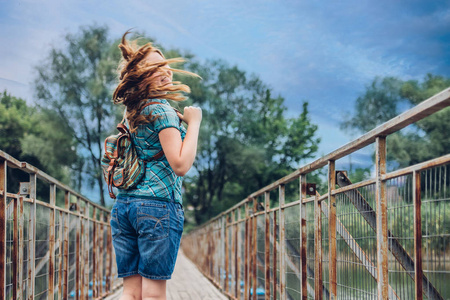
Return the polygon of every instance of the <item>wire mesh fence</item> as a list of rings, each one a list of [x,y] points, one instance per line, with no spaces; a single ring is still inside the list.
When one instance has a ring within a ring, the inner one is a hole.
[[[386,136],[430,115],[439,110],[450,105],[450,88],[391,120],[350,143],[250,195],[239,203],[183,237],[182,248],[187,256],[231,299],[441,299],[450,299],[450,167],[450,154],[400,169],[387,171]],[[351,181],[346,171],[336,170],[336,161],[373,143],[376,151],[372,178],[356,182]],[[209,272],[204,263],[212,261],[220,271],[218,274]],[[210,231],[219,223],[223,231],[219,235],[211,236]],[[232,238],[237,227],[239,241]],[[215,248],[213,256],[206,249]]]
[[[114,255],[112,249],[108,210],[90,201],[41,171],[25,163],[20,162],[0,151],[0,197],[1,201],[0,216],[2,237],[0,247],[0,299],[96,299],[106,296],[122,283],[117,278],[117,272],[113,263]],[[23,182],[15,182],[10,178],[24,178]]]

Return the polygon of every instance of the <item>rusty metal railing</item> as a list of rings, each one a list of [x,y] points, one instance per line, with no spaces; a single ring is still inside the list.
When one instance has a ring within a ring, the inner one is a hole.
[[[424,299],[450,299],[450,192],[450,153],[423,163],[398,170],[387,172],[386,163],[386,142],[389,135],[445,108],[450,106],[450,89],[447,89],[331,153],[326,155],[252,194],[234,206],[183,237],[182,250],[214,284],[232,299]],[[361,182],[351,183],[345,171],[336,170],[336,164],[364,147],[374,145],[376,151],[373,178]],[[320,174],[327,174],[324,185],[317,182]]]
[[[114,256],[109,222],[110,214],[109,210],[90,201],[67,186],[27,163],[19,161],[0,150],[0,299],[101,299],[121,285],[121,281],[117,280],[117,272],[113,263]],[[12,172],[19,176],[13,178],[27,178],[19,185],[11,181]],[[49,196],[45,199],[38,199],[41,191]]]

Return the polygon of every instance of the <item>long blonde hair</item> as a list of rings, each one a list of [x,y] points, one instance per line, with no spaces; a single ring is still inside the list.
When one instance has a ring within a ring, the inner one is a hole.
[[[124,104],[127,109],[127,116],[131,131],[134,132],[138,125],[144,124],[152,121],[155,119],[151,114],[148,116],[140,115],[144,101],[150,98],[155,99],[165,99],[177,101],[182,101],[186,99],[183,93],[190,93],[190,88],[186,85],[178,81],[172,82],[172,85],[168,84],[158,87],[156,78],[150,78],[155,72],[159,72],[163,75],[157,76],[167,76],[167,69],[162,67],[175,63],[180,63],[186,61],[182,58],[166,59],[160,50],[156,48],[150,43],[144,45],[139,47],[136,40],[130,42],[125,38],[131,31],[127,31],[123,36],[119,47],[122,53],[122,58],[119,64],[118,70],[119,74],[119,83],[113,94],[113,100],[115,104]],[[145,58],[152,52],[156,52],[162,56],[164,60],[154,63],[145,62]],[[170,68],[173,73],[181,73],[194,76],[199,77],[197,74],[182,70]]]

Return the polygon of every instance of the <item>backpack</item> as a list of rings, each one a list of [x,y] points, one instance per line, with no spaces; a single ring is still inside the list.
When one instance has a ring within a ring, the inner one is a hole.
[[[138,184],[145,172],[145,163],[148,161],[155,160],[161,158],[164,154],[162,150],[155,155],[149,160],[143,160],[139,158],[131,138],[131,134],[126,124],[125,114],[123,119],[117,126],[119,134],[109,136],[105,139],[104,150],[104,154],[101,160],[101,165],[104,177],[107,184],[110,197],[116,200],[116,197],[113,191],[113,186],[122,189],[128,189]],[[144,105],[142,109],[147,106],[153,104],[161,104],[158,102],[151,102]]]

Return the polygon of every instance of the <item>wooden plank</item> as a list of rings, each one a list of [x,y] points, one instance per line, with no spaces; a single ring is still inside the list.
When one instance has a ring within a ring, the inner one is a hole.
[[[420,171],[418,172],[414,171],[413,176],[413,194],[414,216],[414,260],[415,262],[414,267],[415,295],[415,299],[419,300],[423,299],[422,278],[423,278],[422,257],[422,241],[421,218],[421,184]]]
[[[337,299],[337,272],[336,243],[336,197],[331,193],[335,190],[336,184],[335,161],[330,160],[328,164],[328,206],[329,210],[328,223],[329,253],[329,281],[330,299],[332,300]]]
[[[386,173],[386,137],[382,136],[376,138],[376,216],[377,252],[377,268],[378,272],[377,275],[378,283],[377,281],[378,299],[382,300],[388,298],[389,287],[388,282],[388,234],[387,205],[386,182],[381,180],[381,176]]]

